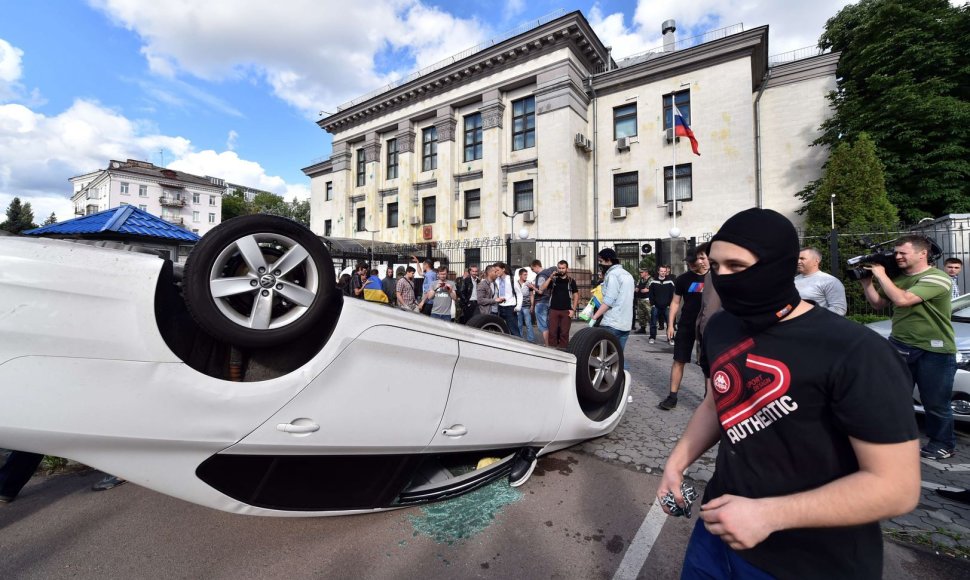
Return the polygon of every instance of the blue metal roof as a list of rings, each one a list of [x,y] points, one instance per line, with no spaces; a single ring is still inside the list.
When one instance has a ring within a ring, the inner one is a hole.
[[[22,233],[28,235],[62,235],[95,234],[108,232],[197,243],[201,236],[130,205],[126,205],[70,220],[25,231]]]

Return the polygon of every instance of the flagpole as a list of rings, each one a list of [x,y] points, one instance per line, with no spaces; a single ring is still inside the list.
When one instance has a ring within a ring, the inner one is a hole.
[[[678,112],[675,103],[675,94],[671,94],[671,101],[672,105],[671,112],[671,129],[673,134],[672,145],[672,155],[673,159],[672,172],[672,191],[671,195],[673,212],[672,210],[673,219],[672,226],[669,233],[672,238],[679,238],[679,232],[677,225],[676,184],[676,155],[677,147],[676,124],[676,117]]]

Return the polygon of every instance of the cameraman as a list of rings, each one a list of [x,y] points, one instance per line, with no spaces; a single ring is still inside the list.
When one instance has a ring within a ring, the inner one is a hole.
[[[906,361],[919,390],[921,401],[925,409],[925,430],[930,442],[920,450],[923,457],[940,460],[953,456],[955,446],[954,421],[950,404],[956,367],[954,331],[951,322],[950,278],[942,271],[929,265],[930,240],[921,235],[905,235],[897,240],[894,249],[895,260],[901,272],[891,280],[884,266],[876,263],[865,265],[873,276],[862,277],[861,282],[866,298],[873,307],[881,309],[892,303],[894,307],[890,340]],[[874,287],[873,280],[878,281],[879,291]]]

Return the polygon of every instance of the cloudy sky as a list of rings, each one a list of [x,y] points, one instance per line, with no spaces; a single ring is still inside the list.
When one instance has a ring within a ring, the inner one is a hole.
[[[421,68],[560,9],[582,11],[617,59],[660,45],[660,22],[674,17],[681,38],[741,22],[747,28],[770,24],[769,53],[776,54],[815,44],[827,18],[850,1],[792,2],[788,0],[607,0],[566,4],[553,0],[456,1],[424,0],[371,0],[363,3],[332,0],[47,0],[40,2],[0,0],[0,212],[15,195],[32,203],[37,223],[55,211],[59,220],[73,218],[68,177],[106,167],[108,160],[135,158],[202,175],[211,175],[292,197],[307,198],[310,184],[299,169],[331,153],[330,136],[314,124],[322,111],[332,111],[342,103]]]

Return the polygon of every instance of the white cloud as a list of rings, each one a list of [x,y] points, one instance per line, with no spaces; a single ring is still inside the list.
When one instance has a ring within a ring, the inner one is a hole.
[[[370,2],[347,2],[343,0],[278,0],[274,2],[232,0],[144,2],[140,0],[89,0],[92,5],[109,15],[116,23],[137,33],[144,43],[142,51],[151,70],[169,78],[184,72],[205,80],[264,78],[278,97],[311,115],[382,86],[400,76],[399,70],[378,70],[381,57],[391,51],[405,51],[420,68],[484,41],[489,35],[478,21],[457,18],[418,0],[374,0]]]
[[[19,82],[22,74],[22,61],[23,51],[13,46],[8,42],[0,37],[0,103],[11,100],[19,95],[23,90],[22,86]]]
[[[238,139],[238,133],[234,130],[230,130],[227,136],[226,147],[227,150],[232,151],[234,150]]]
[[[766,24],[770,26],[769,51],[772,55],[816,44],[827,19],[855,0],[819,0],[815,2],[791,2],[787,0],[694,0],[687,2],[676,0],[639,0],[633,17],[625,20],[622,13],[604,14],[597,3],[590,12],[590,23],[607,46],[613,45],[613,55],[616,59],[662,46],[661,23],[671,18],[677,21],[677,39],[683,39],[742,22],[747,30]]]
[[[282,177],[267,175],[265,170],[258,162],[242,159],[233,151],[217,152],[213,150],[205,150],[185,154],[175,161],[167,165],[169,168],[198,175],[209,175],[221,178],[228,182],[273,192],[281,195],[286,194],[291,199],[290,191],[301,192],[301,188],[306,189],[305,197],[309,199],[309,190],[305,185],[299,185],[287,184]]]

